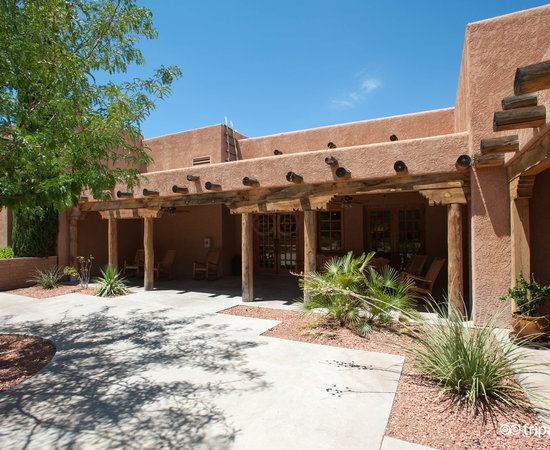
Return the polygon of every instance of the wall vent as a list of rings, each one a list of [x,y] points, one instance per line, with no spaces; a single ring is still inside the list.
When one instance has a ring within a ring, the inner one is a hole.
[[[212,163],[211,162],[211,160],[210,156],[200,156],[202,157],[197,157],[193,158],[192,163],[193,166],[208,164]]]

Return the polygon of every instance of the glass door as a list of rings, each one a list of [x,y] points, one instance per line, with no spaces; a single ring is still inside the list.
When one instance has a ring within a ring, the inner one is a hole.
[[[257,214],[255,217],[255,258],[257,270],[262,273],[286,273],[297,270],[297,253],[298,245],[297,240],[298,236],[297,229],[297,217],[295,213],[274,213],[272,214]]]

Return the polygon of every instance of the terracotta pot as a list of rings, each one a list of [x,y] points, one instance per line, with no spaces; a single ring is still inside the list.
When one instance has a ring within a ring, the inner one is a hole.
[[[522,315],[515,311],[512,315],[512,327],[517,337],[523,338],[532,341],[538,340],[545,336],[550,328],[550,321],[547,316],[534,317]]]

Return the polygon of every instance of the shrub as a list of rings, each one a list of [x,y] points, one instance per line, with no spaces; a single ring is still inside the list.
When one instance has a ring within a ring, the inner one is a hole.
[[[0,259],[7,259],[14,258],[14,252],[12,248],[8,246],[9,247],[1,248],[0,249]]]
[[[342,257],[336,257],[327,262],[323,272],[316,272],[309,274],[301,280],[302,289],[310,291],[310,298],[306,301],[302,300],[305,309],[311,310],[319,308],[327,309],[327,315],[338,321],[340,325],[349,327],[364,335],[370,331],[372,325],[380,326],[389,322],[400,316],[411,316],[414,299],[411,293],[411,283],[401,279],[395,270],[385,267],[380,274],[373,268],[367,265],[374,255],[374,252],[354,258],[353,253],[349,253]],[[368,275],[364,274],[368,268]]]
[[[450,305],[448,314],[441,308],[436,308],[439,315],[434,323],[426,321],[420,322],[416,329],[411,329],[410,333],[417,345],[403,347],[404,352],[411,358],[413,367],[429,378],[440,384],[444,392],[453,393],[460,402],[477,410],[499,403],[515,408],[523,409],[529,405],[520,394],[535,394],[518,382],[521,376],[532,373],[537,365],[527,362],[527,357],[514,342],[499,340],[495,333],[499,315],[494,316],[490,321],[479,327],[470,327],[463,322],[461,315],[455,308]]]
[[[54,251],[57,238],[58,228],[58,214],[56,210],[52,208],[32,207],[34,208],[24,208],[13,211],[13,230],[12,234],[14,253],[19,257],[46,257],[55,253]]]
[[[513,288],[509,288],[507,295],[499,298],[503,301],[510,299],[514,301],[520,313],[521,314],[527,316],[540,316],[538,309],[545,301],[546,297],[550,295],[550,286],[541,286],[534,280],[531,282],[527,282],[524,278],[521,272],[517,279],[516,284]]]
[[[125,287],[127,283],[125,278],[120,278],[120,272],[117,272],[116,268],[111,266],[107,266],[102,269],[100,269],[101,275],[93,281],[97,284],[96,288],[95,295],[103,297],[108,296],[115,296],[127,294],[129,290]]]
[[[34,283],[38,286],[43,289],[53,289],[59,286],[61,278],[64,276],[63,272],[60,267],[56,266],[51,269],[44,271],[37,269],[34,277],[28,281]]]

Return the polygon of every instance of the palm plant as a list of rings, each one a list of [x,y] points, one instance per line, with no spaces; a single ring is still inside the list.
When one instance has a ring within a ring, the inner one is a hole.
[[[60,285],[60,279],[64,276],[63,272],[61,268],[56,266],[48,270],[42,271],[39,269],[36,270],[34,277],[27,281],[34,283],[43,289],[53,289]]]
[[[327,310],[327,315],[338,321],[340,325],[352,328],[364,335],[370,331],[372,325],[379,326],[394,320],[394,316],[410,317],[413,313],[412,308],[415,299],[411,293],[411,283],[400,278],[396,271],[389,267],[383,268],[381,274],[368,265],[375,252],[355,258],[351,251],[346,256],[334,258],[327,262],[323,272],[316,272],[309,274],[301,280],[301,287],[310,294],[307,301],[302,300],[305,308],[309,310],[321,308]],[[368,275],[364,274],[368,269]]]
[[[103,297],[108,296],[113,296],[124,295],[128,293],[128,289],[126,287],[126,279],[120,277],[120,272],[115,268],[111,266],[107,266],[99,270],[102,275],[95,279],[96,286],[95,295]]]

